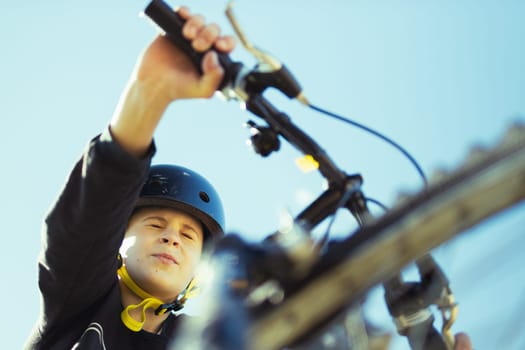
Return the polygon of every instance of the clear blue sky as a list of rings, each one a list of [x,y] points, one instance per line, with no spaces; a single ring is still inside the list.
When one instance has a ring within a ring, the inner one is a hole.
[[[401,0],[383,1],[317,0],[261,1],[237,0],[236,13],[251,41],[282,59],[301,82],[309,99],[315,104],[340,113],[385,133],[409,150],[429,175],[438,167],[451,168],[463,159],[471,145],[478,143],[489,145],[497,140],[512,120],[525,120],[525,48],[525,3],[517,0],[485,1],[427,1]],[[42,219],[87,141],[106,126],[138,54],[155,34],[157,29],[138,15],[148,3],[144,1],[31,1],[0,1],[0,93],[2,116],[1,160],[3,242],[1,252],[3,316],[1,323],[4,335],[2,349],[20,349],[39,311],[36,269]],[[170,108],[156,136],[158,151],[155,162],[177,162],[204,173],[219,188],[227,209],[227,228],[257,241],[277,228],[281,209],[297,214],[322,188],[322,179],[316,174],[303,175],[292,163],[298,153],[285,143],[280,152],[264,160],[244,144],[249,134],[242,124],[253,117],[233,103],[216,100],[178,103]],[[519,208],[437,250],[462,308],[455,329],[470,332],[478,349],[516,349],[525,347],[525,318],[515,310],[524,310],[525,273],[521,267],[525,228],[524,209]],[[364,193],[390,205],[400,190],[418,188],[421,182],[412,166],[395,150],[370,135],[307,110],[273,92],[268,97],[323,147],[347,173],[361,173],[365,180]],[[227,2],[196,0],[183,3],[232,32],[223,14]],[[371,296],[373,319],[391,328],[379,291]],[[251,66],[255,61],[239,48],[232,56]],[[354,227],[350,219],[335,226],[341,232]],[[396,342],[396,349],[408,348],[401,342]]]

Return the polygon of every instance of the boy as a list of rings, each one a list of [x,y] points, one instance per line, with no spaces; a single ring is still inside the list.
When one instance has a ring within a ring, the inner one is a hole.
[[[202,63],[203,74],[199,75],[185,55],[160,35],[148,47],[139,61],[117,107],[108,129],[91,141],[82,158],[75,166],[63,191],[46,219],[44,228],[45,240],[39,264],[39,283],[43,298],[43,311],[37,327],[26,345],[26,349],[166,349],[180,319],[169,311],[179,309],[191,290],[192,278],[205,240],[214,235],[220,235],[224,228],[222,209],[219,198],[209,183],[200,175],[188,169],[176,166],[149,166],[154,153],[153,134],[169,103],[179,99],[211,97],[222,79],[224,73],[214,52],[206,53]],[[234,47],[233,37],[221,36],[217,25],[205,23],[202,16],[190,14],[187,8],[181,8],[178,13],[187,21],[182,32],[197,51],[203,52],[212,47],[219,51],[230,52]]]
[[[209,183],[200,175],[188,169],[174,166],[149,166],[154,153],[153,133],[169,103],[178,99],[212,97],[224,74],[214,52],[206,53],[202,63],[202,75],[198,74],[185,55],[161,35],[153,41],[142,55],[120,100],[108,129],[91,141],[81,159],[75,166],[64,189],[45,221],[43,251],[39,261],[39,285],[43,296],[42,315],[26,346],[30,349],[166,349],[170,337],[175,331],[178,319],[170,311],[180,308],[186,296],[183,292],[192,279],[205,239],[222,233],[224,226],[222,208],[219,198]],[[180,8],[179,13],[185,19],[184,34],[196,50],[203,52],[212,47],[219,51],[230,52],[235,46],[233,37],[221,36],[217,25],[205,23],[202,16],[190,14],[187,8]]]

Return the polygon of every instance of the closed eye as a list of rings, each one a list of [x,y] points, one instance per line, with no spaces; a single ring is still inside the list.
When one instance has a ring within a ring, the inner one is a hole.
[[[166,220],[160,217],[148,217],[143,221],[145,226],[154,229],[163,229],[166,225]]]
[[[195,239],[195,234],[191,232],[182,232],[182,235],[186,238],[193,240]]]

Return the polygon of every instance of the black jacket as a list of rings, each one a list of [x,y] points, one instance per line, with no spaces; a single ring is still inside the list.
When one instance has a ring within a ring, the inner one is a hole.
[[[116,271],[118,267],[117,256],[129,218],[146,177],[155,149],[153,144],[147,155],[141,159],[135,158],[122,149],[112,138],[107,130],[89,143],[81,159],[75,166],[63,190],[46,218],[43,230],[43,246],[39,261],[39,285],[42,296],[42,308],[40,317],[25,349],[109,349],[166,349],[170,336],[175,330],[178,318],[173,315],[166,321],[160,336],[143,331],[135,333],[126,328],[119,318],[122,309],[119,286]]]

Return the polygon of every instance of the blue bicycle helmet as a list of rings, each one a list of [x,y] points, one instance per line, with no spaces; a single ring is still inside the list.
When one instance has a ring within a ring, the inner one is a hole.
[[[225,226],[223,206],[218,194],[211,184],[204,177],[192,170],[181,166],[160,164],[151,166],[148,177],[141,191],[140,195],[135,208],[150,206],[168,207],[183,211],[199,220],[203,225],[205,233],[205,238],[223,235]]]

